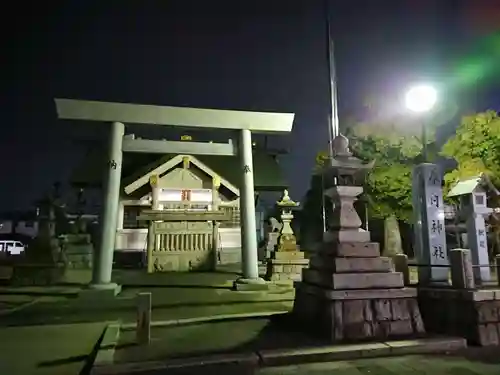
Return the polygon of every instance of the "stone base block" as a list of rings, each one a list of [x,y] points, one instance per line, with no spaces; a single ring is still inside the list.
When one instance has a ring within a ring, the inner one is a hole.
[[[418,293],[419,304],[425,324],[429,331],[433,333],[460,336],[465,337],[470,344],[485,346],[500,346],[500,290],[464,290],[429,288],[419,288]]]
[[[310,259],[310,267],[315,269],[338,273],[374,272],[391,272],[395,270],[391,259],[386,257],[372,258],[341,258],[329,256],[324,256],[317,254],[318,255]]]
[[[114,298],[121,292],[122,286],[114,283],[108,283],[110,284],[96,285],[90,285],[87,289],[83,289],[78,295],[78,298],[97,302],[103,298]]]
[[[338,290],[381,288],[404,288],[403,275],[399,272],[379,273],[353,273],[333,274],[327,271],[312,269],[304,269],[302,277],[305,283],[311,284]]]
[[[305,257],[305,253],[300,251],[276,251],[271,254],[271,259],[280,260],[297,260],[304,259]]]
[[[350,230],[330,231],[325,233],[323,237],[323,241],[327,243],[330,242],[370,242],[371,237],[370,232],[360,229],[357,230]]]
[[[340,257],[374,258],[380,257],[380,248],[378,243],[370,242],[345,242],[343,243],[334,242],[330,243],[324,243],[319,246],[314,253]]]
[[[417,298],[417,289],[415,288],[378,289],[358,290],[334,290],[304,283],[299,283],[295,287],[306,293],[315,295],[323,299],[332,300],[358,300],[381,299]]]
[[[276,259],[272,259],[268,260],[266,272],[266,280],[277,282],[288,282],[301,281],[302,277],[302,270],[306,268],[309,263],[308,259],[298,258],[300,259],[284,259],[280,260]],[[302,258],[304,253],[301,253]]]
[[[238,291],[268,291],[270,288],[269,284],[263,279],[260,278],[256,279],[251,279],[239,278],[233,282],[233,290]]]
[[[326,335],[332,342],[347,341],[374,340],[381,340],[419,336],[425,334],[425,328],[420,313],[416,298],[383,298],[335,300],[330,300],[308,292],[299,287],[296,291],[293,313],[298,323],[302,326],[311,326],[321,335]]]

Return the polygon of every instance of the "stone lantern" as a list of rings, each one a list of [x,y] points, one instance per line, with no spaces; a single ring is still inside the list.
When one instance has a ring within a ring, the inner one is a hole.
[[[283,196],[280,201],[276,203],[281,212],[282,227],[278,238],[278,242],[276,251],[296,251],[297,249],[296,238],[293,231],[291,226],[291,222],[294,217],[292,211],[299,207],[300,203],[294,201],[290,198],[286,189],[285,188]]]
[[[416,336],[425,332],[416,298],[416,290],[405,288],[403,274],[395,271],[392,259],[380,256],[380,244],[370,241],[370,233],[360,228],[362,223],[352,204],[363,191],[362,184],[366,173],[373,167],[374,162],[364,163],[353,156],[348,147],[348,140],[343,136],[337,136],[333,143],[334,157],[330,165],[324,171],[326,177],[333,177],[331,186],[325,190],[325,194],[332,199],[333,213],[329,216],[328,229],[324,236],[323,243],[312,251],[309,258],[309,267],[302,270],[302,281],[295,284],[296,290],[293,312],[298,325],[307,327],[332,341],[375,340]]]
[[[338,240],[340,242],[350,241],[365,242],[370,240],[369,232],[361,229],[362,222],[354,207],[354,203],[363,192],[362,184],[364,180],[365,175],[373,168],[374,162],[365,163],[359,159],[353,156],[349,149],[349,143],[347,137],[340,135],[333,140],[334,157],[330,165],[325,168],[324,172],[327,177],[333,177],[333,183],[331,187],[327,187],[324,194],[330,198],[333,205],[333,211],[328,220],[328,229],[325,234],[324,241],[329,242]]]
[[[293,218],[293,210],[299,208],[299,203],[294,201],[290,198],[287,190],[284,190],[281,200],[276,203],[281,212],[281,216],[282,224],[278,239],[274,251],[271,252],[271,258],[267,260],[267,266],[266,279],[272,281],[282,283],[288,283],[301,280],[302,269],[308,265],[308,260],[305,258],[304,253],[298,250],[295,235],[291,226],[291,222]]]

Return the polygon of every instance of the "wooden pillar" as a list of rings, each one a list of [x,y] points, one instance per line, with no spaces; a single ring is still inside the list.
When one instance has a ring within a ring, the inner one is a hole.
[[[147,272],[150,273],[154,272],[153,255],[153,250],[155,249],[157,240],[155,230],[155,226],[153,221],[150,221],[148,225],[147,258]],[[159,176],[153,175],[150,179],[151,190],[151,194],[152,202],[151,207],[154,211],[159,209],[159,194],[160,190],[158,184]]]
[[[212,223],[212,237],[213,259],[213,270],[215,271],[217,267],[218,261],[218,253],[220,245],[219,236],[219,229],[220,223],[215,220]],[[217,212],[219,209],[219,195],[218,190],[220,186],[220,179],[218,176],[214,176],[212,183],[212,211]]]

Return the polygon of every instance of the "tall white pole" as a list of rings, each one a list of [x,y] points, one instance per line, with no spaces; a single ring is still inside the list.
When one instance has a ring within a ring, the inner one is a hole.
[[[104,202],[103,211],[100,220],[100,224],[101,228],[99,250],[94,259],[92,281],[91,287],[98,289],[103,289],[114,288],[115,286],[111,281],[117,226],[117,216],[119,204],[120,185],[122,164],[122,144],[124,133],[124,124],[119,122],[115,122],[111,124],[108,152],[108,160],[104,188]]]
[[[337,94],[337,80],[334,53],[334,47],[333,40],[331,36],[330,17],[330,0],[325,0],[324,6],[325,4],[326,44],[326,48],[328,68],[329,82],[330,110],[330,115],[328,119],[329,141],[328,147],[330,162],[332,162],[334,157],[333,144],[333,139],[339,135],[338,101]],[[325,198],[323,192],[325,190],[324,181],[324,176],[322,176],[322,211],[323,229],[325,233],[327,229],[326,219]],[[336,178],[334,182],[336,185]]]
[[[242,258],[243,278],[249,280],[259,280],[258,260],[256,230],[254,184],[252,147],[251,134],[250,130],[245,129],[240,131],[240,141],[239,145],[242,180],[242,184],[240,190],[241,224],[242,248]]]

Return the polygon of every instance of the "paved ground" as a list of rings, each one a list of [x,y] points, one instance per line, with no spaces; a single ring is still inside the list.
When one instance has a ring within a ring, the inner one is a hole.
[[[135,345],[135,331],[129,330],[122,330],[115,354],[115,362],[130,362],[159,360],[176,357],[195,356],[218,353],[246,353],[266,349],[272,349],[291,348],[309,346],[328,345],[328,342],[300,331],[289,322],[287,316],[280,316],[271,318],[256,318],[240,320],[214,322],[171,327],[162,327],[152,328],[151,335],[151,344],[146,347]]]
[[[488,359],[483,356],[469,356],[464,352],[454,355],[411,355],[395,357],[389,357],[343,361],[304,364],[287,366],[260,368],[254,365],[231,365],[205,366],[201,368],[168,369],[168,375],[230,375],[234,374],[243,375],[374,375],[498,375],[500,371],[500,359],[497,351],[494,353],[490,352]],[[166,373],[161,371],[158,372],[153,370],[141,372],[140,375]]]
[[[86,356],[98,338],[104,326],[104,321],[119,320],[126,322],[135,322],[135,298],[138,291],[151,291],[153,298],[153,321],[197,317],[212,315],[286,310],[291,308],[293,297],[292,292],[276,293],[234,292],[228,287],[239,276],[230,270],[216,274],[201,273],[181,274],[162,274],[146,275],[137,271],[116,271],[112,277],[126,287],[119,298],[93,305],[75,298],[76,293],[89,282],[89,272],[74,272],[66,281],[68,285],[51,288],[12,288],[0,287],[0,356],[0,374],[78,374],[85,365]],[[268,319],[253,319],[243,323],[238,321],[195,325],[173,328],[153,329],[153,342],[147,354],[132,345],[133,333],[123,333],[116,356],[119,361],[136,359],[141,360],[165,357],[165,353],[172,356],[219,351],[235,351],[257,347],[306,345],[310,339],[294,333],[277,331],[275,325],[270,326]],[[388,375],[399,373],[406,375],[414,374],[453,375],[500,374],[500,367],[496,364],[486,364],[475,359],[418,357],[399,361],[392,359],[346,362],[338,362],[332,365],[302,365],[297,367],[277,369],[243,369],[234,373],[276,374],[297,373],[357,375],[361,374]]]
[[[0,321],[0,326],[51,324],[113,320],[121,320],[125,322],[134,322],[136,318],[136,304],[135,297],[138,292],[151,292],[153,305],[153,321],[236,313],[267,311],[283,311],[291,308],[293,297],[293,290],[272,292],[235,292],[230,289],[233,281],[239,276],[235,273],[228,271],[217,273],[171,273],[147,275],[143,272],[134,270],[126,271],[120,270],[115,272],[114,279],[125,286],[119,298],[99,301],[98,305],[93,305],[76,298],[77,293],[87,282],[90,276],[88,271],[73,271],[67,278],[68,285],[48,288],[34,287],[13,288],[0,287],[0,296],[7,298],[22,297],[26,302],[37,301],[3,317]],[[12,293],[24,293],[21,297]]]
[[[474,361],[463,358],[451,356],[449,357],[443,356],[439,357],[427,356],[405,356],[401,357],[383,358],[350,361],[343,361],[327,363],[309,364],[276,368],[268,368],[253,372],[254,374],[263,375],[297,375],[301,374],[322,375],[408,375],[496,375],[500,374],[500,364],[493,364]]]
[[[0,328],[0,374],[45,375],[74,375],[80,374],[85,365],[89,354],[102,333],[105,326],[104,322],[85,324],[59,325]]]

